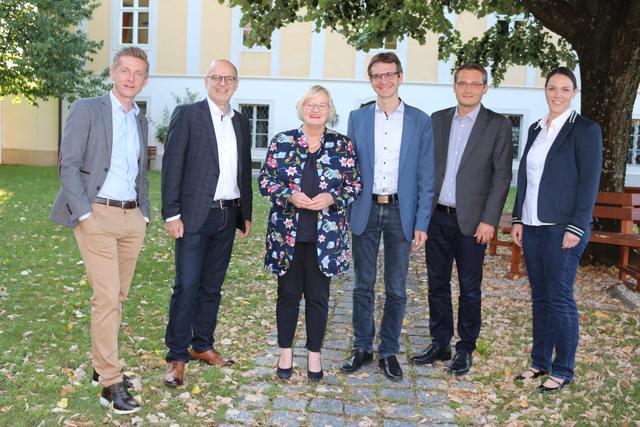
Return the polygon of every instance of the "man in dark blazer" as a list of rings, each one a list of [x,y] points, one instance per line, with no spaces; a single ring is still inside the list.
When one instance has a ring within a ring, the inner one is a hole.
[[[248,119],[230,107],[230,100],[238,85],[238,71],[231,62],[222,59],[213,62],[203,80],[208,94],[205,100],[192,104],[177,106],[172,116],[163,158],[162,179],[162,213],[168,235],[176,239],[176,275],[170,305],[165,341],[169,350],[166,359],[168,363],[164,378],[165,385],[175,387],[182,384],[185,364],[192,358],[212,365],[227,366],[234,362],[224,358],[214,347],[214,334],[223,281],[230,261],[236,228],[241,239],[249,235],[251,223],[252,203],[250,135]]]
[[[458,102],[457,106],[436,112],[432,116],[434,132],[436,167],[436,191],[426,250],[430,319],[429,323],[432,343],[425,351],[412,357],[413,363],[424,364],[451,359],[450,342],[454,334],[451,294],[451,280],[453,260],[457,265],[460,290],[457,329],[459,340],[456,344],[456,354],[448,370],[453,375],[464,375],[469,371],[481,324],[481,287],[483,264],[486,245],[495,233],[508,192],[511,179],[512,152],[511,127],[508,118],[483,107],[481,101],[488,88],[486,70],[478,64],[464,64],[455,72],[453,87]]]
[[[121,321],[122,307],[128,293],[150,215],[147,175],[147,121],[133,100],[148,82],[149,65],[146,53],[138,47],[127,47],[116,53],[110,71],[113,87],[110,92],[100,97],[78,100],[72,105],[63,133],[60,154],[60,171],[61,187],[50,216],[53,221],[72,228],[84,263],[92,290],[91,312],[92,361],[94,367],[93,378],[103,386],[100,403],[109,406],[116,414],[129,414],[139,411],[140,405],[128,392],[131,382],[122,372],[122,365],[118,356],[118,333]]]

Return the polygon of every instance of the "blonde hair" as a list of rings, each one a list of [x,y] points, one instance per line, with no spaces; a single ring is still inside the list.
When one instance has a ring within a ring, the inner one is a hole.
[[[146,52],[142,49],[134,46],[129,46],[131,47],[126,47],[119,50],[114,56],[111,68],[114,69],[117,67],[120,58],[126,56],[133,57],[141,60],[145,62],[146,66],[146,72],[148,76],[149,70],[149,63]]]
[[[304,121],[304,115],[303,113],[304,105],[308,100],[317,96],[321,94],[325,94],[327,96],[329,105],[329,113],[325,124],[332,121],[335,117],[336,111],[330,92],[324,87],[320,85],[313,85],[299,100],[296,105],[296,109],[298,118],[302,121]]]

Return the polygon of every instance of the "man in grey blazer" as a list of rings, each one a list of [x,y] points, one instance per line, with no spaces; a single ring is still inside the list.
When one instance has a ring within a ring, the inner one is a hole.
[[[456,353],[448,371],[455,375],[464,375],[469,371],[481,324],[481,286],[484,255],[487,243],[493,236],[500,218],[511,180],[512,143],[510,122],[507,118],[483,107],[481,101],[488,88],[486,71],[481,65],[469,63],[459,67],[455,73],[453,87],[458,102],[457,106],[436,112],[432,116],[434,135],[436,167],[436,191],[426,250],[430,318],[429,325],[433,343],[422,353],[410,358],[416,365],[451,359],[450,342],[453,336],[453,314],[451,296],[451,279],[453,260],[457,265],[460,290],[457,329],[459,340],[456,344]]]
[[[78,100],[72,106],[63,132],[59,163],[61,186],[50,216],[51,220],[72,228],[84,263],[93,293],[91,304],[92,360],[94,368],[94,380],[99,380],[103,388],[99,402],[118,414],[128,414],[139,411],[140,405],[128,391],[132,381],[122,373],[122,365],[118,357],[118,332],[120,327],[123,304],[127,296],[150,216],[146,163],[148,122],[133,100],[148,82],[149,65],[145,51],[136,47],[127,47],[116,53],[110,71],[113,87],[110,92],[100,97]]]

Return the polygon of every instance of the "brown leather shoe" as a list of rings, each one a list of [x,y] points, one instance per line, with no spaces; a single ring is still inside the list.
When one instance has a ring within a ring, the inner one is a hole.
[[[163,379],[164,384],[170,387],[176,387],[183,384],[184,371],[185,367],[185,361],[179,360],[172,360],[168,362],[168,363]]]
[[[210,365],[225,366],[229,366],[234,364],[235,362],[232,360],[225,359],[220,353],[213,349],[208,350],[205,352],[197,352],[190,348],[190,355],[192,360],[200,360]]]

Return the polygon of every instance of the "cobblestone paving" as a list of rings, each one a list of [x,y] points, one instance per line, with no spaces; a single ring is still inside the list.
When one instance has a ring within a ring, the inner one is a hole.
[[[464,379],[453,380],[446,372],[444,363],[431,366],[413,366],[408,363],[408,356],[424,349],[430,340],[428,336],[428,315],[426,305],[426,279],[412,269],[407,285],[408,302],[401,338],[401,348],[398,357],[404,372],[404,381],[396,383],[387,380],[378,369],[376,356],[373,363],[350,375],[340,373],[339,368],[350,351],[352,334],[351,318],[353,278],[349,273],[332,281],[328,328],[322,352],[322,358],[325,377],[319,384],[309,383],[306,377],[306,358],[303,307],[298,325],[294,351],[294,375],[290,381],[280,381],[275,375],[278,352],[275,329],[268,340],[270,347],[263,356],[256,359],[256,367],[248,374],[259,379],[242,387],[236,405],[226,411],[224,425],[331,426],[373,426],[396,427],[432,425],[447,426],[455,425],[455,403],[450,401],[446,389],[453,387],[462,389],[472,387],[472,383]],[[376,295],[376,325],[379,325],[384,299],[382,282],[379,278]]]

